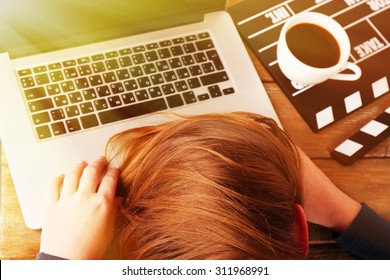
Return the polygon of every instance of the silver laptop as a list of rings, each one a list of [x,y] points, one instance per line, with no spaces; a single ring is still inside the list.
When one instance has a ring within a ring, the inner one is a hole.
[[[2,1],[0,15],[0,135],[26,225],[31,228],[40,228],[42,223],[43,194],[53,177],[67,171],[76,163],[82,160],[90,161],[103,154],[107,141],[112,135],[129,128],[159,123],[168,119],[157,112],[171,111],[186,114],[197,114],[213,112],[246,111],[258,113],[278,119],[242,42],[229,15],[224,10],[226,0],[112,0],[64,1],[40,0]]]

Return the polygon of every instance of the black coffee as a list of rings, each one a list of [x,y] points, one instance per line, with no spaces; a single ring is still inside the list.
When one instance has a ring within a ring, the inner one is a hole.
[[[338,63],[340,56],[340,48],[334,37],[325,29],[317,25],[308,23],[302,23],[294,26],[289,29],[286,34],[286,40],[288,47],[294,56],[302,62],[310,66],[318,68],[327,68],[335,65]]]

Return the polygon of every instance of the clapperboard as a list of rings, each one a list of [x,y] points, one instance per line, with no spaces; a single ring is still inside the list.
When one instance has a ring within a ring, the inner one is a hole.
[[[390,1],[376,0],[316,0],[291,0],[287,1],[275,0],[246,0],[235,5],[228,11],[231,15],[243,39],[270,73],[286,95],[313,131],[316,132],[375,100],[389,92],[390,74]],[[319,12],[330,16],[340,23],[348,34],[351,42],[351,52],[350,61],[358,64],[362,70],[362,77],[356,81],[342,81],[330,80],[317,85],[304,87],[289,80],[283,75],[279,68],[276,55],[277,41],[284,22],[293,15],[305,11]]]

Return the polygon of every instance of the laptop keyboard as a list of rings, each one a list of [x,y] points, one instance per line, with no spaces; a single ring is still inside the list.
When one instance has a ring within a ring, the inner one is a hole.
[[[163,110],[184,106],[231,94],[235,92],[209,33],[205,32],[198,34],[190,35],[148,44],[112,50],[90,55],[17,70],[27,107],[32,119],[37,138],[41,140],[68,134]]]

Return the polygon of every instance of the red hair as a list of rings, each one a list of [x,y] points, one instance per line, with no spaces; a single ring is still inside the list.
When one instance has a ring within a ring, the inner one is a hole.
[[[113,137],[108,143],[107,156],[119,163],[120,175],[120,187],[125,191],[125,199],[119,215],[117,232],[114,242],[118,257],[122,259],[279,259],[302,258],[303,250],[293,231],[296,203],[302,204],[302,188],[299,156],[293,144],[273,120],[252,113],[230,113],[183,117],[167,123],[128,130]]]

